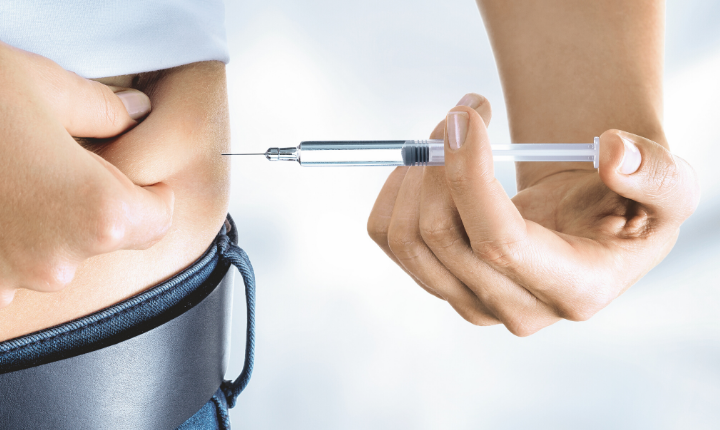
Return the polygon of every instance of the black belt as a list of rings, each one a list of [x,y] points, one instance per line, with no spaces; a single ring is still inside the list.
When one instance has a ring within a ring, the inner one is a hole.
[[[98,429],[167,430],[175,429],[201,409],[221,386],[231,407],[248,381],[252,370],[254,331],[254,277],[246,253],[226,239],[219,245],[221,257],[239,268],[245,282],[248,307],[248,332],[244,370],[236,382],[222,381],[227,367],[234,273],[231,266],[218,286],[197,305],[175,318],[147,332],[119,343],[77,356],[0,375],[0,427],[11,429]]]

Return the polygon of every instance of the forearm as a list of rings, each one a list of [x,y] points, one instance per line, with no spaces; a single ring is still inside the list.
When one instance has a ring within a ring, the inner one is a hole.
[[[641,0],[637,1],[611,0],[599,2],[576,0],[511,1],[503,0],[477,0],[497,61],[505,96],[512,141],[518,143],[545,142],[588,142],[606,130],[616,128],[646,137],[667,146],[662,126],[662,81],[664,6],[663,0]],[[569,166],[524,163],[518,166],[518,188],[522,189],[543,177]],[[591,168],[584,162],[571,168]]]

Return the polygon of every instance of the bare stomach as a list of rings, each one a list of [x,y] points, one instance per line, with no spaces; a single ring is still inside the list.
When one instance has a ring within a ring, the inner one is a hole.
[[[128,298],[178,273],[202,255],[222,226],[227,211],[229,190],[229,162],[219,155],[230,147],[224,64],[217,62],[202,62],[158,72],[100,80],[106,84],[137,88],[149,95],[152,102],[152,111],[145,120],[132,130],[110,142],[92,142],[85,144],[115,165],[139,186],[163,182],[174,189],[175,203],[172,227],[164,238],[150,249],[143,251],[118,251],[85,260],[69,287],[55,293],[43,293],[19,289],[12,304],[0,310],[0,342],[63,323],[89,314]]]

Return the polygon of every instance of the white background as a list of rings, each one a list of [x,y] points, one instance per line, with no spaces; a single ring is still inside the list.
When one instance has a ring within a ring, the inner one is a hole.
[[[701,174],[704,197],[698,212],[685,225],[679,242],[668,258],[629,291],[586,323],[558,323],[528,338],[517,338],[501,326],[482,328],[465,323],[448,305],[419,289],[366,235],[366,219],[390,168],[302,168],[296,164],[267,162],[264,158],[234,160],[231,211],[240,229],[240,244],[252,258],[257,278],[257,356],[253,379],[231,414],[234,428],[247,429],[702,429],[719,428],[720,408],[720,169],[713,168],[720,153],[716,129],[720,116],[720,2],[669,0],[667,22],[666,91],[665,125],[673,150],[690,160]],[[270,146],[294,146],[302,140],[424,138],[466,91],[487,96],[495,109],[490,131],[493,143],[510,141],[500,83],[480,16],[472,0],[245,0],[228,2],[226,19],[232,58],[228,72],[234,151],[263,151]],[[230,378],[241,372],[244,343],[244,298],[238,276]],[[497,175],[511,196],[515,192],[513,164],[497,163]]]

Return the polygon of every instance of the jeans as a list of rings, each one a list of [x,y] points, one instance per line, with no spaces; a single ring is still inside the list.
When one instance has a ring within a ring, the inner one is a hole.
[[[178,429],[184,430],[197,429],[230,429],[228,409],[234,406],[237,397],[248,383],[252,369],[254,346],[254,275],[246,253],[236,246],[237,234],[232,220],[228,215],[228,221],[205,253],[192,265],[172,278],[120,303],[90,315],[44,330],[0,343],[0,373],[12,372],[76,356],[127,340],[153,329],[179,316],[200,302],[211,293],[233,264],[238,268],[245,282],[248,312],[245,366],[237,381],[224,381],[209,401]]]
[[[196,414],[180,426],[177,430],[225,430],[230,429],[230,422],[228,412],[228,406],[225,395],[220,388],[209,402],[202,407]]]

